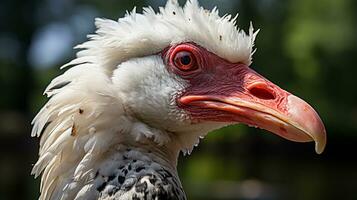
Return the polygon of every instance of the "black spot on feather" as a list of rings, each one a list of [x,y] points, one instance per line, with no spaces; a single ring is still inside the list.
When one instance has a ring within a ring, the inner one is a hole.
[[[121,184],[123,184],[125,180],[125,177],[121,176],[118,176],[118,182]]]
[[[142,193],[146,191],[147,189],[147,184],[144,180],[144,182],[136,184],[135,189],[136,192]]]
[[[114,175],[112,175],[108,177],[108,181],[110,182],[112,180],[117,176]]]
[[[116,195],[114,194],[120,190],[120,188],[118,187],[116,187],[112,189],[108,192],[109,197],[110,196]]]
[[[153,175],[149,177],[149,179],[150,183],[154,185],[157,181],[157,178],[156,180],[155,175],[154,177]]]
[[[98,177],[99,173],[99,171],[96,171],[94,178]]]
[[[75,137],[77,133],[77,129],[74,123],[73,123],[71,131],[71,134],[70,135],[74,137],[74,135]]]
[[[100,192],[104,190],[107,184],[107,182],[103,182],[98,188],[97,186],[97,191],[98,191]]]
[[[135,171],[137,172],[141,172],[140,171],[146,168],[144,167],[139,167],[138,168],[137,167]]]

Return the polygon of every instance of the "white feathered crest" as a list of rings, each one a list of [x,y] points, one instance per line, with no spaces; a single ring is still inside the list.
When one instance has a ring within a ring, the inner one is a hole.
[[[83,49],[78,54],[78,58],[64,66],[73,65],[85,62],[96,63],[109,68],[109,70],[126,60],[135,57],[145,56],[159,52],[170,45],[185,42],[194,42],[204,47],[210,51],[234,63],[240,62],[250,65],[253,53],[254,41],[258,31],[254,32],[252,25],[250,26],[248,35],[236,26],[236,22],[238,15],[234,17],[227,15],[220,17],[217,9],[215,7],[211,12],[199,6],[197,0],[189,0],[183,8],[180,7],[177,1],[170,0],[165,7],[161,7],[158,14],[151,7],[143,8],[143,14],[136,13],[136,9],[117,21],[105,19],[96,19],[96,25],[98,29],[94,35],[89,35],[90,41],[77,46],[78,49]]]
[[[117,21],[102,19],[96,19],[96,25],[98,29],[95,34],[89,36],[90,40],[76,47],[80,49],[76,59],[63,66],[74,66],[62,75],[54,79],[46,89],[45,93],[50,99],[33,120],[32,136],[41,136],[39,159],[35,165],[32,172],[36,177],[43,173],[41,183],[41,199],[59,199],[64,198],[76,189],[76,185],[88,181],[95,162],[100,159],[100,155],[113,145],[118,144],[125,135],[121,133],[131,128],[126,126],[126,118],[122,118],[123,108],[111,86],[110,74],[118,64],[131,58],[149,55],[159,52],[170,45],[185,42],[194,42],[232,62],[239,62],[250,64],[256,32],[250,27],[248,35],[238,29],[235,25],[237,17],[233,18],[229,15],[219,17],[217,9],[208,11],[199,6],[197,0],[188,1],[182,9],[175,0],[169,0],[165,8],[160,8],[160,12],[156,13],[151,7],[145,8],[143,14],[139,14],[133,11]]]

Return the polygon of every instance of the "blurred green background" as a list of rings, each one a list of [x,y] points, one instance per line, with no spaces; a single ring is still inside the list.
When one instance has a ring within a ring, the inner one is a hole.
[[[180,158],[179,171],[185,189],[190,199],[279,199],[303,200],[350,199],[357,199],[357,102],[357,0],[200,0],[201,4],[209,9],[217,5],[222,13],[240,13],[238,25],[247,30],[250,21],[261,30],[256,42],[258,50],[254,56],[253,68],[283,88],[305,99],[317,109],[325,123],[328,134],[328,144],[325,152],[321,155],[315,154],[313,144],[298,144],[287,141],[265,131],[251,128],[241,125],[226,128],[208,136],[190,156]],[[94,32],[94,17],[119,18],[136,5],[140,13],[142,6],[150,5],[156,9],[166,3],[162,0],[1,0],[0,7],[0,199],[37,199],[39,192],[39,180],[35,180],[30,174],[32,165],[37,159],[38,139],[30,138],[31,120],[47,99],[41,95],[49,81],[61,72],[58,67],[74,58],[73,46],[86,40],[86,34]]]

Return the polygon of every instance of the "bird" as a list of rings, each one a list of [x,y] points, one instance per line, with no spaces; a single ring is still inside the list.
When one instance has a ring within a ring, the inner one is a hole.
[[[322,153],[326,144],[326,132],[323,122],[315,110],[307,103],[298,97],[282,89],[252,69],[252,57],[256,50],[254,46],[255,39],[258,33],[251,24],[247,33],[237,27],[238,15],[234,16],[228,14],[220,16],[218,9],[207,10],[201,6],[197,0],[189,0],[182,6],[175,0],[168,0],[166,4],[157,11],[150,7],[145,7],[141,13],[134,9],[118,20],[99,18],[95,19],[96,30],[85,42],[75,47],[78,51],[76,58],[61,67],[67,69],[64,73],[53,79],[44,92],[49,99],[33,120],[32,137],[40,137],[39,157],[32,170],[35,177],[41,176],[40,193],[39,200],[87,200],[157,200],[162,199],[183,200],[187,199],[177,172],[178,155],[188,155],[210,131],[234,124],[243,124],[267,130],[285,139],[297,142],[315,142],[316,153]]]

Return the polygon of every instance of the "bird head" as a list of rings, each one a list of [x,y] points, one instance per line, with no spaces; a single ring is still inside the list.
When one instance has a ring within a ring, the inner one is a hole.
[[[250,68],[252,58],[254,42],[257,33],[250,27],[248,34],[235,27],[236,19],[228,15],[219,18],[218,10],[208,11],[200,7],[196,1],[188,1],[184,8],[180,8],[176,1],[169,1],[165,8],[161,8],[161,14],[156,14],[149,8],[144,10],[144,15],[133,13],[115,23],[117,30],[110,25],[115,22],[98,20],[97,24],[102,37],[112,37],[112,43],[118,42],[117,48],[128,56],[114,68],[112,78],[113,84],[128,112],[138,120],[154,128],[171,134],[182,144],[182,150],[190,151],[193,145],[198,144],[198,138],[203,137],[209,131],[231,124],[241,123],[265,129],[286,139],[298,142],[304,142],[315,141],[318,154],[323,151],[326,141],[324,125],[315,110],[301,99],[282,89],[265,78]],[[128,32],[124,38],[118,33],[124,30]],[[111,27],[112,35],[107,32]]]
[[[51,174],[66,159],[75,163],[76,174],[84,171],[83,166],[90,168],[88,162],[98,158],[115,144],[121,143],[140,144],[150,142],[166,148],[174,148],[178,151],[189,152],[207,132],[229,125],[241,123],[265,129],[286,139],[298,142],[315,141],[317,153],[321,153],[325,147],[326,137],[324,126],[316,111],[304,101],[274,84],[250,68],[254,51],[254,41],[257,34],[251,25],[247,34],[236,27],[237,16],[226,15],[220,17],[217,8],[208,11],[201,7],[196,0],[188,0],[184,7],[180,7],[177,1],[171,0],[157,13],[151,8],[143,8],[143,14],[136,13],[135,9],[117,21],[102,19],[96,19],[97,32],[89,36],[90,40],[76,47],[80,49],[75,59],[64,66],[74,66],[62,75],[54,79],[45,92],[51,98],[34,120],[33,136],[42,134],[39,160],[34,167],[34,173],[38,174],[45,169]]]

